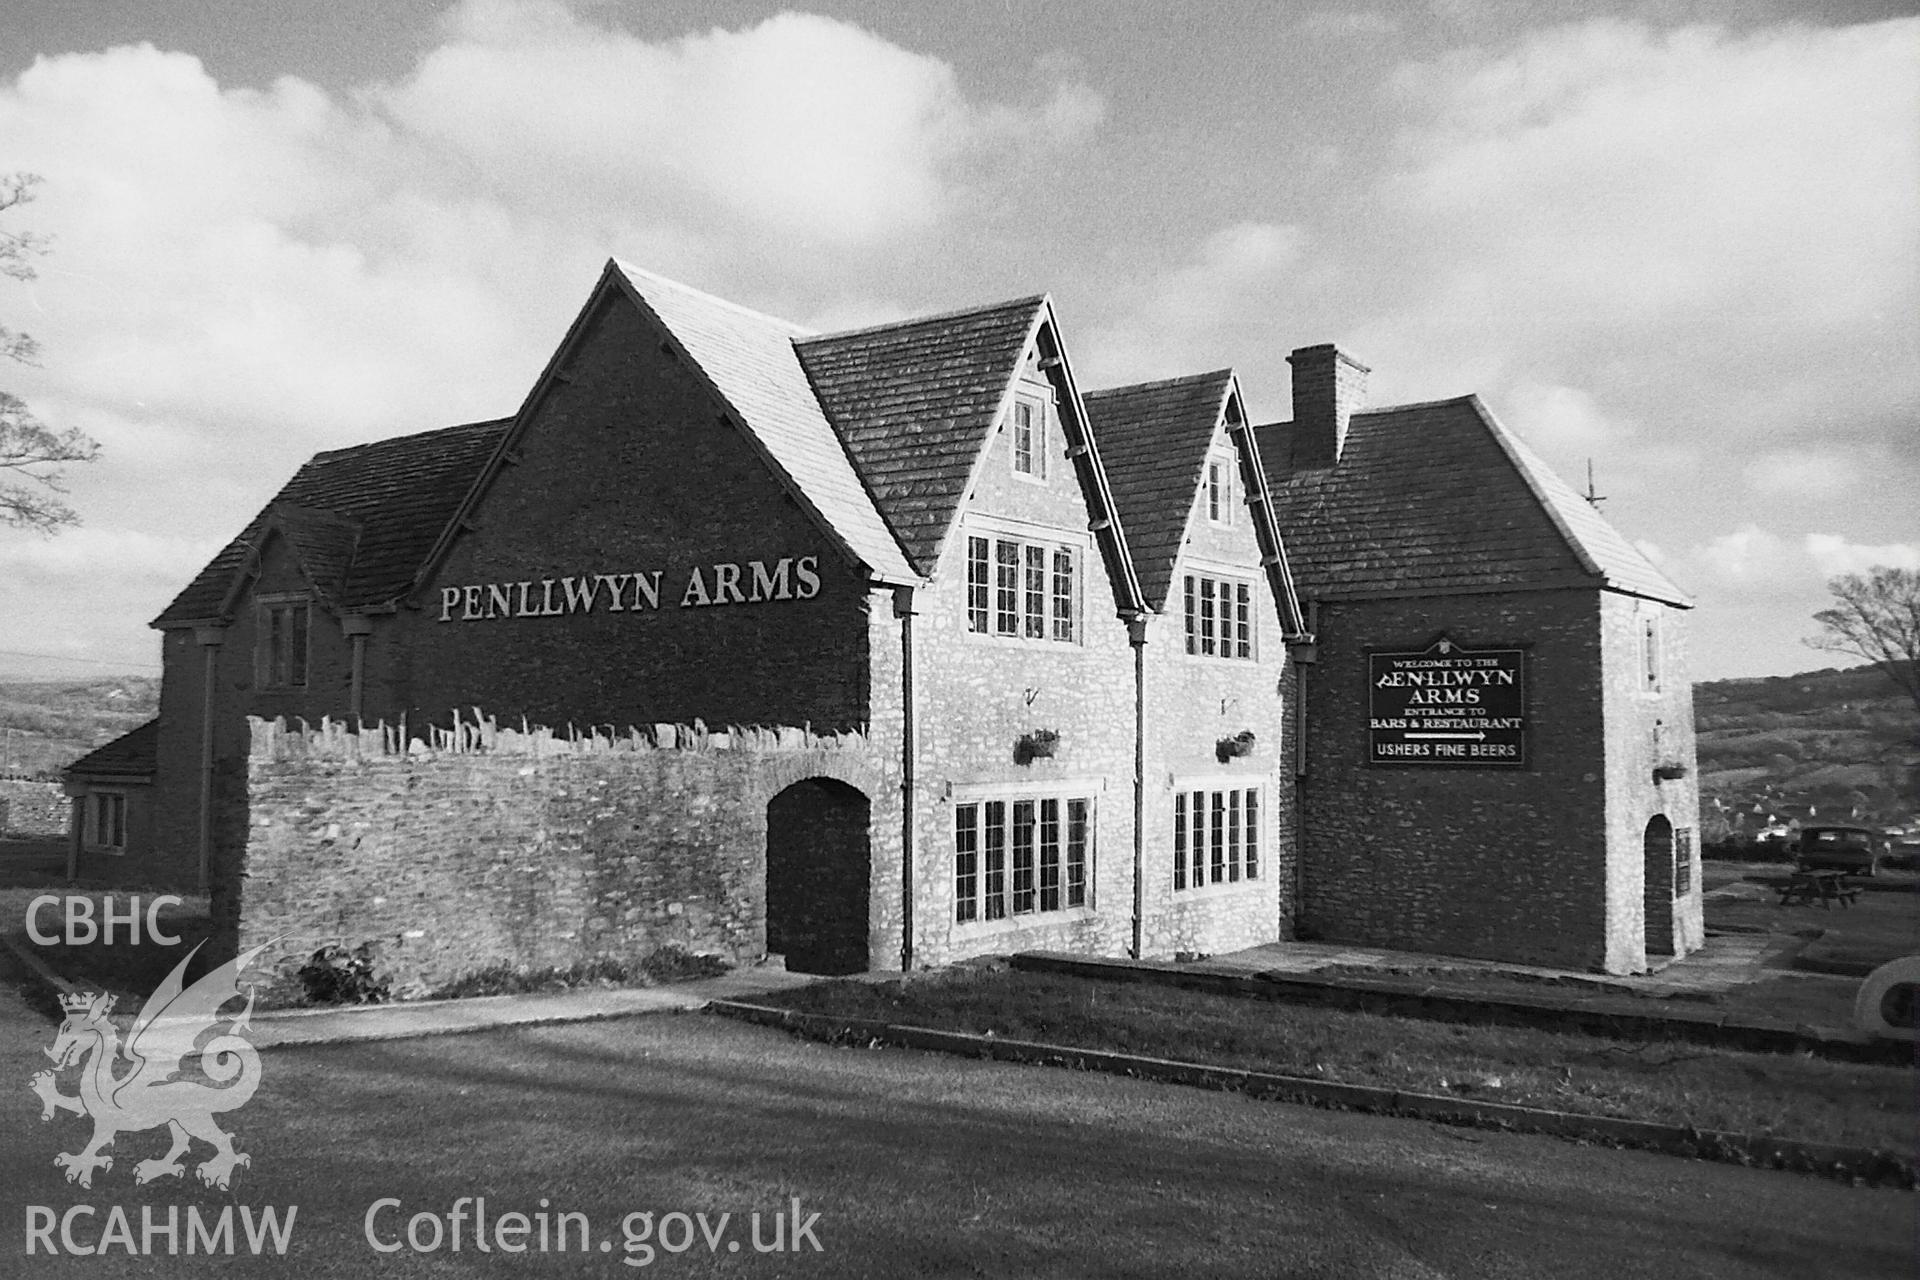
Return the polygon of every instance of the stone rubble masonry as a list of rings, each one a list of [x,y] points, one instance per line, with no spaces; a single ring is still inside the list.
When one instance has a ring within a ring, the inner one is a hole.
[[[607,958],[633,963],[668,945],[749,964],[765,953],[766,812],[769,798],[803,777],[831,777],[873,795],[877,775],[867,737],[782,727],[709,731],[699,724],[569,736],[501,729],[484,719],[413,742],[386,726],[354,732],[332,721],[312,729],[252,718],[246,774],[246,837],[241,858],[218,869],[234,909],[229,936],[241,951],[270,940],[271,988],[296,993],[296,970],[321,945],[375,943],[379,970],[401,994],[419,995],[456,978],[500,964],[538,969]],[[898,861],[898,845],[875,839],[876,864]]]
[[[0,779],[0,835],[49,837],[64,836],[69,830],[70,803],[60,783]]]

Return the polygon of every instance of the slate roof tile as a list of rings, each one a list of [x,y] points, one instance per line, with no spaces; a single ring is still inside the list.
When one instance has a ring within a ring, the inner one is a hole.
[[[319,453],[306,463],[236,539],[225,546],[152,624],[161,628],[219,619],[236,583],[270,529],[282,530],[333,605],[348,609],[376,607],[396,599],[411,587],[415,574],[512,422],[505,419],[461,425]],[[322,574],[334,575],[331,590]]]
[[[1283,463],[1268,462],[1268,477],[1296,578],[1307,592],[1329,599],[1439,591],[1525,589],[1589,582],[1690,608],[1691,600],[1488,412],[1475,396],[1354,414],[1338,465],[1289,472]],[[1265,458],[1287,459],[1291,423],[1259,427]]]
[[[1045,300],[1038,296],[966,311],[798,341],[795,348],[816,395],[902,545],[923,574],[931,575],[974,468]]]
[[[1208,373],[1091,392],[1083,397],[1149,608],[1164,609],[1211,441],[1234,377],[1230,369]]]
[[[156,769],[159,721],[156,717],[81,757],[63,770],[69,776],[126,778],[151,777]]]

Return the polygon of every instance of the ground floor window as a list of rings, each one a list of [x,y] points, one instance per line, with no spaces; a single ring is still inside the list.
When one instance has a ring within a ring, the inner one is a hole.
[[[122,851],[126,848],[126,795],[120,792],[92,791],[87,793],[84,804],[84,841],[89,847]]]
[[[1182,891],[1258,878],[1260,873],[1259,841],[1261,802],[1259,787],[1181,791],[1174,796],[1174,827],[1173,888]]]
[[[1691,828],[1675,828],[1674,833],[1674,894],[1676,898],[1685,896],[1691,891],[1692,881],[1694,834]]]
[[[1025,798],[987,799],[955,805],[954,819],[955,920],[959,923],[996,920],[1087,907],[1093,851],[1092,798],[1071,795]]]

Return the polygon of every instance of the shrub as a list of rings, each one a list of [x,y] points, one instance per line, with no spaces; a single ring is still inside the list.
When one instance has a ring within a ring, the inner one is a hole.
[[[365,942],[350,951],[341,944],[329,944],[318,949],[296,973],[309,1001],[318,1004],[372,1004],[390,1001],[390,981],[375,976],[373,943]]]

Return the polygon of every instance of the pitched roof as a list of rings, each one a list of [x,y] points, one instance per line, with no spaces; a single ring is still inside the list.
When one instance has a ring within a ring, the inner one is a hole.
[[[795,348],[813,389],[907,553],[924,574],[931,575],[986,440],[1046,302],[1037,296],[965,311],[799,341]]]
[[[156,717],[81,757],[63,770],[69,776],[129,778],[151,777],[156,769],[159,719]]]
[[[614,265],[636,295],[678,341],[793,485],[797,494],[860,561],[884,581],[911,583],[918,578],[814,395],[795,349],[797,342],[810,332],[615,260]]]
[[[1283,463],[1268,465],[1269,480],[1296,574],[1306,588],[1322,598],[1594,585],[1690,608],[1691,600],[1488,412],[1477,396],[1354,414],[1338,465],[1289,472]],[[1261,427],[1269,458],[1288,459],[1292,423]]]
[[[1231,369],[1091,392],[1083,396],[1102,454],[1149,607],[1161,610],[1171,589],[1175,564],[1182,548],[1209,447],[1234,381]]]
[[[406,593],[422,563],[506,431],[510,419],[457,426],[319,453],[306,463],[235,540],[225,547],[152,623],[159,628],[223,619],[241,581],[257,562],[257,554],[271,534],[283,533],[322,597],[337,608],[369,608],[387,603]]]

